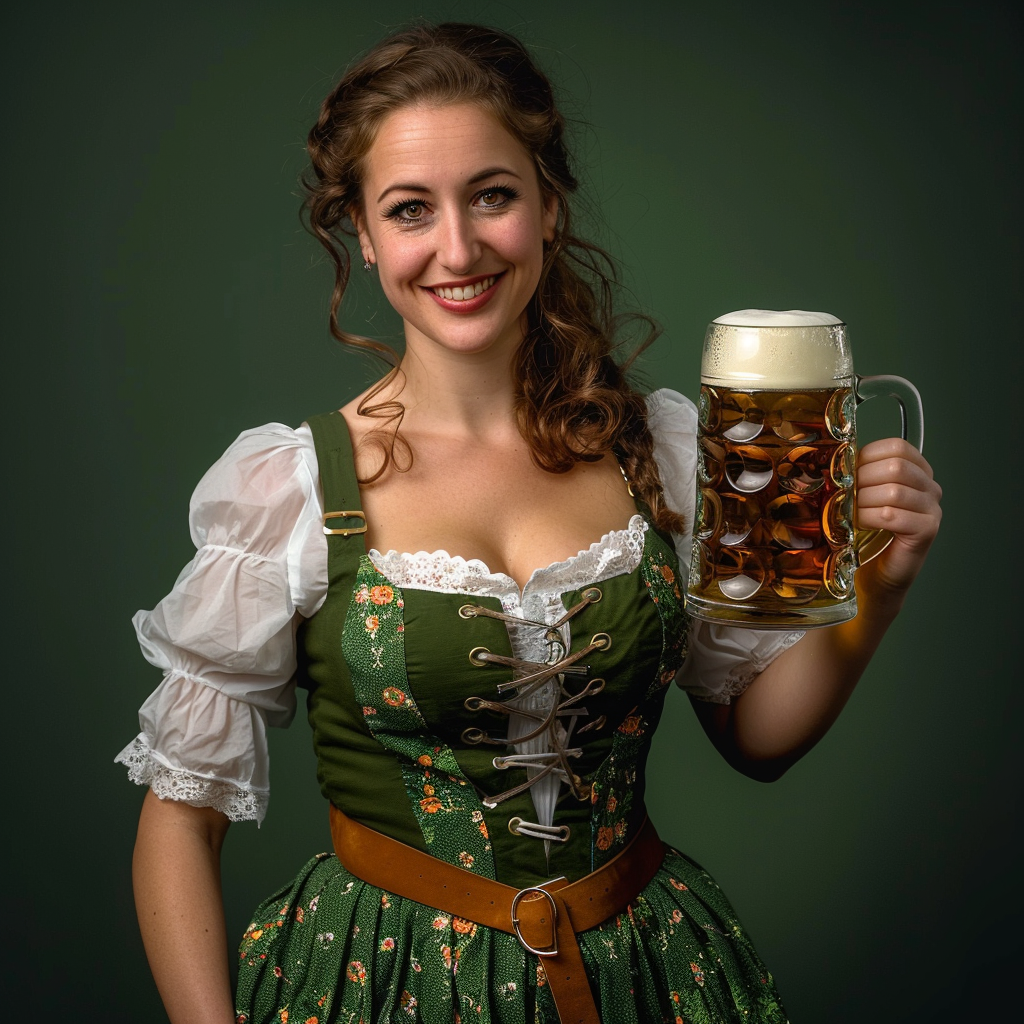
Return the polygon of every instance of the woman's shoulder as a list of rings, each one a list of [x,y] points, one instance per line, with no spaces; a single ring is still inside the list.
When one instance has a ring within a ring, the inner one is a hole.
[[[697,421],[697,410],[695,404],[686,396],[667,387],[651,392],[646,398],[648,423],[657,443],[659,433],[670,433],[685,432],[695,437]]]
[[[654,455],[668,504],[689,521],[693,502],[693,484],[696,468],[697,409],[689,398],[668,388],[655,391],[646,398],[648,423],[654,445]]]
[[[274,421],[243,431],[203,475],[190,500],[190,523],[193,540],[197,547],[216,542],[210,532],[230,536],[237,541],[243,536],[258,547],[260,538],[269,541],[316,512],[319,503],[317,460],[311,431],[305,423],[295,428]]]

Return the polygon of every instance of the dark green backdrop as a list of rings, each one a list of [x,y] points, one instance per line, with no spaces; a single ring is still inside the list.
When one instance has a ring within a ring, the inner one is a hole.
[[[637,302],[662,320],[666,332],[644,364],[650,382],[694,393],[704,323],[737,306],[828,309],[851,323],[858,369],[913,377],[926,399],[928,453],[946,490],[947,523],[913,597],[833,733],[780,783],[764,787],[733,774],[704,741],[681,694],[673,699],[652,761],[654,814],[667,837],[715,870],[774,969],[795,1022],[989,1020],[1007,994],[1019,910],[1013,826],[1019,788],[1019,642],[1014,641],[1020,564],[1012,553],[1022,474],[1010,456],[1019,421],[1019,21],[1008,5],[678,2],[342,2],[24,4],[4,18],[3,288],[9,528],[5,821],[9,890],[4,896],[3,1015],[13,1020],[161,1021],[134,922],[128,870],[140,793],[111,758],[136,732],[135,710],[158,679],[138,655],[128,618],[161,597],[191,552],[184,513],[195,480],[242,428],[337,407],[365,384],[370,369],[339,353],[324,330],[329,271],[295,218],[303,139],[319,99],[348,60],[387,29],[414,15],[490,20],[523,35],[555,77],[579,128],[577,142],[597,234],[621,257]],[[225,854],[230,931],[240,934],[252,906],[328,840],[303,722],[273,738],[274,796],[266,825],[234,827]],[[396,325],[363,281],[349,323],[384,334]],[[979,383],[1006,379],[1011,397],[1003,407]],[[889,428],[892,414],[872,412],[867,430]]]

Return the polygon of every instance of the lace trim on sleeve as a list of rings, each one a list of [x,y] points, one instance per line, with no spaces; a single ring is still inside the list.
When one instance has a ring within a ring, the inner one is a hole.
[[[706,703],[729,704],[744,692],[760,673],[782,653],[801,639],[805,633],[801,631],[772,633],[750,630],[747,636],[758,638],[744,660],[738,660],[745,656],[736,652],[728,654],[721,648],[716,649],[710,645],[703,645],[704,672],[694,672],[692,664],[685,664],[676,681],[693,697]],[[733,637],[739,630],[742,637],[745,627],[731,627]],[[689,681],[694,675],[698,677],[696,682]],[[728,636],[729,631],[723,631],[723,635]]]
[[[714,692],[702,693],[693,690],[689,691],[691,696],[706,703],[713,703],[727,705],[744,692],[758,675],[758,671],[748,666],[746,671],[736,673],[725,680],[720,689]]]
[[[115,757],[115,763],[123,764],[128,770],[129,779],[136,784],[147,785],[159,798],[181,801],[197,807],[211,807],[223,813],[233,822],[255,820],[260,825],[266,814],[270,794],[246,789],[225,781],[206,777],[181,769],[173,769],[161,763],[154,755],[143,734],[139,736]]]

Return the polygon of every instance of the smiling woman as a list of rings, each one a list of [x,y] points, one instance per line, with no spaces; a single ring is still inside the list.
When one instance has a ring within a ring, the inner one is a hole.
[[[406,323],[407,358],[420,365],[430,345],[470,354],[497,348],[506,365],[527,332],[526,307],[536,290],[543,266],[543,245],[554,240],[557,206],[554,196],[544,196],[531,155],[486,109],[476,103],[403,107],[386,117],[364,162],[363,204],[353,212],[364,259],[377,265],[384,293]]]
[[[293,429],[276,423],[244,432],[197,486],[190,512],[198,552],[159,607],[134,620],[145,655],[167,675],[141,711],[142,732],[118,758],[147,786],[134,861],[139,920],[155,977],[174,1024],[423,1020],[557,1024],[786,1021],[773,980],[714,880],[694,862],[660,842],[644,810],[644,765],[670,682],[689,690],[701,722],[730,764],[759,779],[777,778],[828,729],[900,604],[938,527],[938,490],[920,453],[899,440],[865,446],[858,475],[863,527],[887,527],[896,539],[858,578],[858,619],[808,636],[690,623],[682,603],[696,476],[696,409],[675,392],[637,393],[614,355],[623,320],[613,313],[610,259],[571,231],[571,197],[576,187],[550,85],[516,39],[475,25],[420,26],[388,38],[353,66],[327,98],[309,138],[308,222],[336,267],[330,329],[344,344],[383,355],[392,369],[354,402]],[[335,855],[318,855],[256,911],[240,945],[238,991],[231,995],[220,909],[219,853],[229,820],[262,819],[268,800],[267,726],[291,721],[297,684],[306,687],[321,789],[329,804]],[[351,268],[351,238],[404,322],[405,354],[341,331],[337,317]]]

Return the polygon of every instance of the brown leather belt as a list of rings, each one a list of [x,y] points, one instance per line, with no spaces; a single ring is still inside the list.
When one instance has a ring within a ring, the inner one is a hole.
[[[651,880],[664,860],[665,849],[648,817],[632,841],[606,865],[571,884],[563,877],[520,890],[459,868],[357,823],[331,804],[330,823],[335,852],[346,869],[360,879],[383,890],[478,924],[515,935],[524,948],[542,959],[561,1024],[600,1024],[601,1020],[586,975],[576,935],[601,924],[631,903]]]

